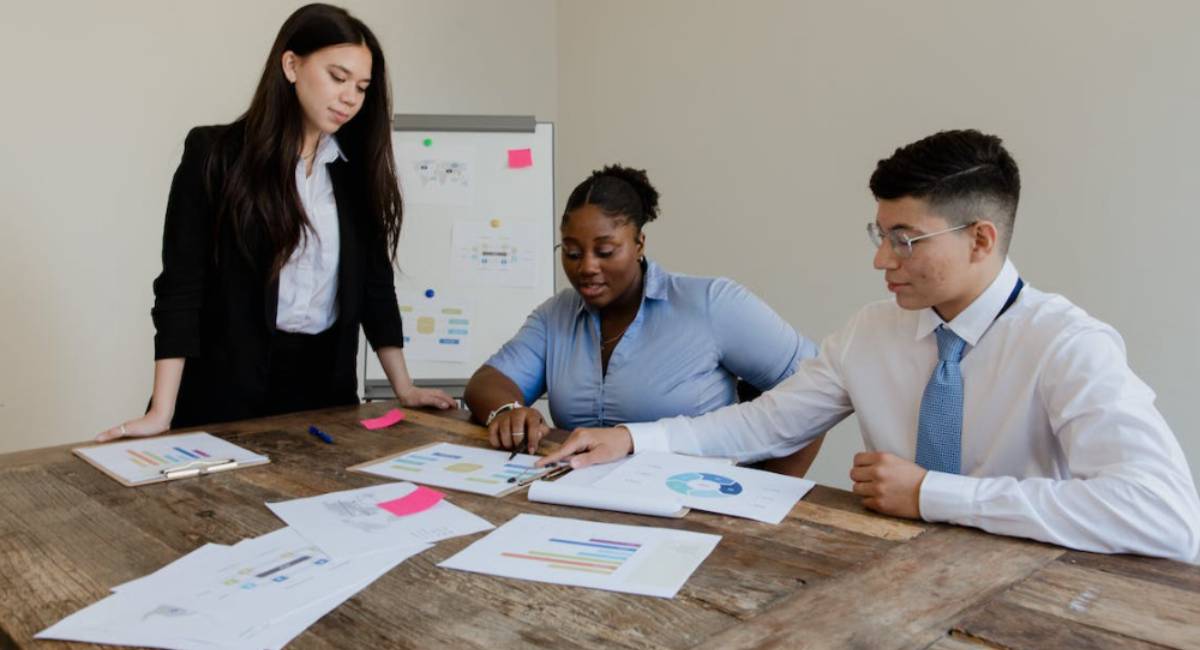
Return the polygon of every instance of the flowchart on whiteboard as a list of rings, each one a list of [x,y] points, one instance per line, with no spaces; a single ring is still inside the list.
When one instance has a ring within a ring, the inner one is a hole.
[[[453,226],[452,247],[455,281],[461,285],[524,288],[535,287],[537,279],[537,228],[535,224],[498,218],[487,221],[456,220]]]

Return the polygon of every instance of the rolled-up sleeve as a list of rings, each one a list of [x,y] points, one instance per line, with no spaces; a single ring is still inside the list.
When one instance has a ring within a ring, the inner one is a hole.
[[[200,356],[200,327],[201,311],[204,299],[206,274],[212,253],[213,212],[204,181],[204,168],[212,145],[206,129],[199,127],[190,131],[185,141],[183,157],[174,175],[169,194],[164,225],[162,251],[162,271],[153,282],[154,304],[151,313],[155,328],[155,359]]]
[[[520,388],[526,404],[531,404],[546,392],[546,372],[548,337],[548,307],[551,301],[547,301],[532,312],[515,336],[502,346],[500,350],[487,360],[485,364],[494,368],[509,378]]]
[[[709,288],[708,297],[709,323],[721,356],[721,364],[731,372],[762,391],[769,390],[794,373],[801,361],[817,356],[818,347],[814,342],[804,337],[762,300],[743,286],[731,280],[720,278],[713,281]]]

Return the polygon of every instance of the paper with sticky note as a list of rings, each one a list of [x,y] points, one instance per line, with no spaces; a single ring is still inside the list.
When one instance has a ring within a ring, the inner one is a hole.
[[[440,492],[424,486],[419,486],[407,496],[377,504],[381,508],[397,516],[408,516],[428,510],[439,503],[446,496]]]
[[[514,169],[531,167],[533,164],[532,151],[528,148],[522,149],[509,149],[507,153],[508,155],[508,167]]]
[[[405,416],[401,410],[397,409],[392,409],[385,414],[375,418],[365,419],[361,421],[364,427],[370,430],[375,430],[391,426],[403,420]]]
[[[267,503],[267,507],[298,533],[334,558],[349,557],[433,542],[494,528],[491,523],[439,497],[423,511],[415,510],[404,516],[399,516],[384,505],[402,500],[420,488],[410,482],[396,482],[274,503]],[[430,496],[417,496],[416,505]]]

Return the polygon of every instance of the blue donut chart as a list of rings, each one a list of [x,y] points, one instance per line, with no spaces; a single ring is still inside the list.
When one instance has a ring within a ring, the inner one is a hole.
[[[700,472],[689,472],[670,476],[666,480],[666,484],[669,489],[684,495],[705,498],[724,498],[739,495],[743,490],[741,484],[734,480],[720,475]]]

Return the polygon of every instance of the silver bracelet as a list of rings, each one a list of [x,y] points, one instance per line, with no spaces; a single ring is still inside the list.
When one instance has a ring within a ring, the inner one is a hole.
[[[500,406],[489,413],[486,421],[485,426],[489,426],[496,417],[500,414],[507,411],[523,407],[523,406],[520,402],[514,401]]]

